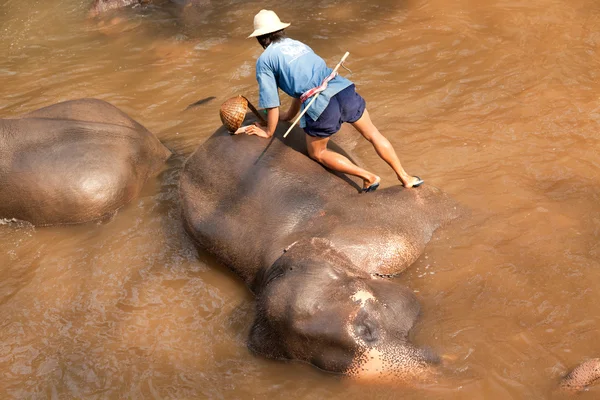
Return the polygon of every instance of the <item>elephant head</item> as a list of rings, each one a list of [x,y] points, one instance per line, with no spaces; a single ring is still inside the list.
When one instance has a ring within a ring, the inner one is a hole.
[[[420,307],[413,293],[407,288],[391,281],[375,278],[357,269],[346,256],[335,249],[328,241],[321,239],[312,240],[296,243],[271,266],[258,276],[253,285],[257,298],[257,315],[250,334],[249,347],[253,351],[271,358],[284,359],[295,359],[308,362],[323,370],[360,377],[376,376],[406,379],[421,376],[431,369],[431,363],[437,361],[428,353],[408,343],[408,333],[419,313]]]

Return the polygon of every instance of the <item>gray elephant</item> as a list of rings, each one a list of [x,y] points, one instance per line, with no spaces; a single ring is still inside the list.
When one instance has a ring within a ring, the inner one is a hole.
[[[80,99],[52,105],[14,119],[0,119],[0,218],[12,218],[27,221],[35,225],[73,224],[99,219],[111,214],[137,196],[148,178],[157,174],[172,153],[150,132],[117,108],[106,102],[94,99]]]
[[[221,128],[194,152],[186,162],[180,179],[180,194],[185,227],[196,243],[234,271],[257,297],[256,317],[250,332],[248,347],[255,352],[271,358],[303,360],[327,371],[358,377],[381,376],[404,379],[427,375],[436,369],[430,367],[438,359],[429,352],[411,345],[406,338],[419,313],[420,305],[411,290],[382,276],[398,274],[418,258],[435,229],[458,215],[456,203],[439,190],[428,185],[408,190],[398,186],[360,195],[361,185],[345,176],[332,173],[308,157],[303,132],[295,129],[286,140],[277,131],[271,144],[265,139],[243,135],[233,136]]]

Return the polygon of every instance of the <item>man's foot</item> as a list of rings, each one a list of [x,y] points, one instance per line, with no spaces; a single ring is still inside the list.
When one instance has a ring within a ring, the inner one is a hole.
[[[374,179],[370,180],[365,180],[363,184],[363,188],[362,191],[363,193],[375,191],[379,186],[380,184],[380,177],[374,175]]]
[[[416,176],[409,176],[406,178],[399,178],[404,187],[408,188],[417,187],[421,186],[424,182],[420,177]]]

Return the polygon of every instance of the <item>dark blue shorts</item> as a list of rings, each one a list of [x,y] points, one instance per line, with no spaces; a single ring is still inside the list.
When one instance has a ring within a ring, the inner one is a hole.
[[[353,123],[361,118],[366,107],[366,102],[355,90],[355,85],[350,85],[332,97],[328,105],[316,121],[312,120],[310,116],[305,117],[306,126],[303,130],[310,136],[323,138],[328,137],[339,131],[343,122]]]

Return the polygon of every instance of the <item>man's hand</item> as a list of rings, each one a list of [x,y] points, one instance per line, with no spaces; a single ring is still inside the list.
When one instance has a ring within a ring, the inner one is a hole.
[[[256,135],[260,137],[266,138],[270,137],[265,130],[268,127],[265,125],[261,125],[260,123],[256,122],[255,124],[245,127],[245,133],[249,135]]]
[[[245,132],[249,135],[256,135],[260,137],[266,138],[270,138],[274,133],[277,127],[279,119],[279,107],[275,107],[267,109],[267,124],[265,125],[258,123],[258,122],[245,128]]]

